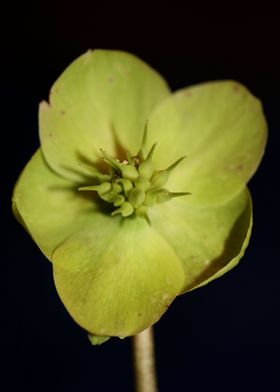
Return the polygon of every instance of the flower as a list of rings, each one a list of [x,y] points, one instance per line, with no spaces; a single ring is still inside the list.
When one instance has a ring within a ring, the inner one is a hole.
[[[53,264],[54,281],[60,298],[75,321],[92,334],[94,341],[111,336],[123,337],[135,334],[155,323],[166,310],[176,296],[206,284],[224,274],[238,263],[248,245],[252,223],[252,203],[246,184],[254,173],[263,155],[267,134],[267,126],[260,102],[242,84],[230,80],[204,83],[180,90],[172,94],[163,78],[146,64],[131,54],[119,51],[95,50],[83,54],[66,69],[52,87],[49,102],[41,102],[39,111],[40,147],[25,167],[15,187],[13,197],[13,211],[45,255]]]

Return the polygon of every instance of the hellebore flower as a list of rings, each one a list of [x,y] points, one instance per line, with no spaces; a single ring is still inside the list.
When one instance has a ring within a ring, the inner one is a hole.
[[[147,328],[158,320],[176,296],[208,283],[224,274],[238,263],[248,244],[252,223],[252,203],[246,184],[254,173],[263,155],[267,134],[267,127],[260,102],[242,85],[234,81],[219,81],[204,83],[171,93],[166,83],[159,74],[133,55],[118,51],[95,50],[87,52],[72,63],[52,86],[49,101],[40,103],[39,120],[41,146],[24,169],[15,187],[13,198],[13,211],[45,255],[53,264],[54,281],[59,295],[72,318],[94,336],[129,336]]]

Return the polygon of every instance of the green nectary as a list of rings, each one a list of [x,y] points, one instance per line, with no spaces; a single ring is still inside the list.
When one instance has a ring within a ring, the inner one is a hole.
[[[169,201],[176,197],[181,196],[189,195],[189,192],[171,192],[163,187],[167,182],[172,171],[185,157],[180,158],[167,168],[163,170],[155,170],[152,158],[156,144],[153,145],[147,155],[145,154],[147,137],[147,127],[145,127],[144,134],[140,151],[136,156],[132,156],[130,152],[127,152],[127,159],[122,161],[114,158],[101,149],[103,160],[109,165],[109,174],[100,173],[97,168],[94,168],[94,176],[98,182],[98,184],[83,186],[78,188],[79,191],[96,191],[101,199],[111,204],[116,208],[111,213],[112,216],[120,214],[124,217],[128,217],[135,213],[148,219],[146,212],[147,208],[162,203]]]

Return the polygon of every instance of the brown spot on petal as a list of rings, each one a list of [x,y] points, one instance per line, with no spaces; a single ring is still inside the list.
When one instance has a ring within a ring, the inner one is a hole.
[[[60,114],[63,115],[65,115],[65,111],[64,110],[60,110]]]
[[[236,166],[236,171],[240,173],[244,171],[244,165],[242,164],[238,164],[240,165]]]
[[[114,75],[113,77],[112,75],[108,77],[107,80],[109,84],[113,84],[115,81]]]
[[[240,86],[236,84],[233,85],[233,89],[237,94],[240,90]]]
[[[51,93],[53,93],[58,94],[60,91],[60,87],[56,86],[51,89]]]

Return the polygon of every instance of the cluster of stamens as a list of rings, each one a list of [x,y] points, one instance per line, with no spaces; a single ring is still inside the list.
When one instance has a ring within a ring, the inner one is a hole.
[[[127,159],[122,162],[110,156],[103,150],[101,150],[102,158],[105,163],[109,165],[110,169],[109,174],[103,174],[94,168],[94,176],[99,184],[80,187],[79,191],[96,191],[101,199],[112,204],[115,208],[111,214],[112,215],[120,214],[124,217],[128,217],[135,213],[141,215],[146,215],[147,208],[159,203],[167,202],[175,197],[188,195],[188,192],[170,192],[163,187],[167,182],[172,171],[185,157],[179,159],[164,170],[155,170],[152,159],[156,143],[152,146],[149,152],[145,155],[147,134],[147,128],[145,128],[144,134],[140,151],[136,156],[133,156],[127,151]]]

